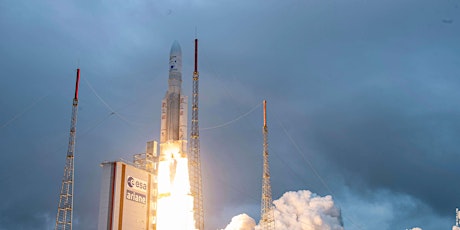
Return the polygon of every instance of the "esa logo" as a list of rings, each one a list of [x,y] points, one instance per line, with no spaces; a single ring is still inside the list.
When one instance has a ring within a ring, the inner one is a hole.
[[[129,187],[143,192],[147,191],[147,183],[144,181],[131,176],[128,176],[127,181],[127,183]]]

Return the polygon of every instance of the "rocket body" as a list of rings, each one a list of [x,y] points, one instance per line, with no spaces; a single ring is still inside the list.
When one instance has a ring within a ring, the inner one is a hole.
[[[169,62],[169,68],[168,89],[164,98],[162,101],[161,120],[161,129],[160,144],[181,141],[181,146],[180,150],[182,154],[186,154],[187,132],[187,106],[188,97],[183,95],[181,90],[182,78],[182,55],[180,46],[176,40],[171,47]]]
[[[193,212],[193,198],[190,191],[187,150],[187,105],[188,97],[183,95],[181,90],[182,78],[182,55],[180,45],[175,41],[171,48],[169,62],[169,68],[168,89],[162,101],[161,116],[160,155],[158,167],[158,190],[157,213],[157,230],[168,230],[172,229],[191,230],[196,230],[195,227]]]

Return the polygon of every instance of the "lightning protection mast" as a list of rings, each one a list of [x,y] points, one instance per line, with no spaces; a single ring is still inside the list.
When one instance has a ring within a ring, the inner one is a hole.
[[[194,212],[195,228],[199,230],[204,230],[204,216],[203,205],[202,184],[201,169],[200,146],[198,116],[199,86],[198,58],[198,39],[195,39],[195,60],[193,76],[192,105],[191,135],[190,146],[191,146],[190,151],[189,163],[191,191],[193,197],[194,203],[193,201]]]
[[[269,168],[268,139],[267,114],[266,116],[266,99],[263,102],[263,113],[264,117],[263,130],[263,173],[262,177],[263,177],[262,187],[261,210],[261,219],[260,224],[262,230],[274,230],[275,228],[274,212],[272,202],[272,198],[271,189]]]
[[[72,108],[71,124],[70,129],[70,134],[67,153],[66,160],[60,193],[59,197],[59,201],[58,210],[56,218],[55,230],[72,230],[73,206],[74,177],[74,157],[75,147],[76,125],[77,120],[78,100],[78,91],[80,76],[80,69],[77,69],[75,92]]]
[[[456,227],[460,227],[460,212],[459,208],[456,208]]]

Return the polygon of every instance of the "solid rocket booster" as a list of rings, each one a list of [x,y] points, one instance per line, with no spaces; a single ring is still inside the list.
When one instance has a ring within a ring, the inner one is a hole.
[[[188,97],[182,95],[181,85],[182,81],[182,55],[181,48],[178,42],[174,41],[170,51],[169,68],[168,89],[164,98],[162,101],[161,122],[161,130],[160,143],[163,143],[179,141],[183,142],[181,149],[182,154],[186,152],[187,128],[187,105]]]

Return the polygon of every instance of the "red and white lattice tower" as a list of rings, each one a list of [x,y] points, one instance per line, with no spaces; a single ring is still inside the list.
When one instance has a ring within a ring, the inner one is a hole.
[[[70,129],[70,134],[67,153],[66,160],[60,193],[59,198],[59,202],[57,214],[56,219],[55,230],[72,230],[73,206],[74,179],[74,156],[75,148],[76,126],[77,119],[78,101],[78,91],[80,76],[80,69],[77,69],[76,84],[75,91],[72,108],[71,124]]]
[[[263,131],[263,170],[262,179],[263,177],[262,186],[261,211],[261,218],[260,225],[262,230],[275,230],[274,212],[272,203],[272,199],[270,179],[269,165],[268,142],[268,130],[267,123],[266,106],[266,102],[264,99],[263,104],[263,112],[264,116]]]
[[[202,184],[201,169],[200,146],[198,116],[199,86],[198,58],[198,39],[195,39],[195,60],[193,76],[192,103],[192,112],[191,129],[190,150],[189,163],[190,181],[191,191],[193,198],[195,226],[197,230],[204,230],[204,218],[203,203]]]
[[[460,212],[459,208],[456,208],[456,227],[460,227]]]

